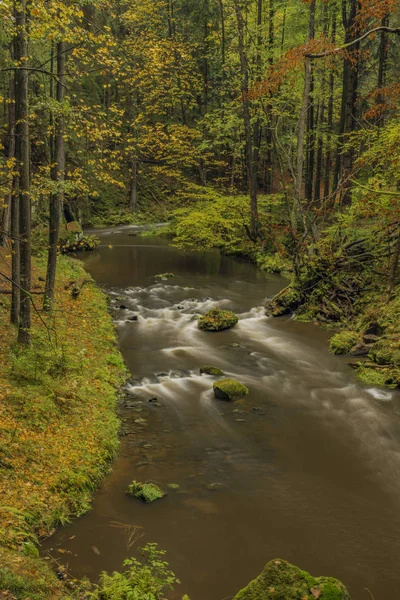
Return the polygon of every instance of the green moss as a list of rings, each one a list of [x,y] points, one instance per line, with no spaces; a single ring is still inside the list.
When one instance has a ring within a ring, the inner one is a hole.
[[[319,600],[350,600],[349,594],[341,582],[335,579],[323,577],[315,578],[308,573],[289,563],[283,560],[277,559],[268,563],[259,577],[253,581],[236,595],[234,600],[311,600],[316,597],[314,594],[319,592]]]
[[[300,305],[301,299],[299,291],[293,286],[289,286],[280,292],[270,300],[268,302],[266,306],[266,312],[267,316],[279,317],[290,313],[295,311],[298,307]]]
[[[238,323],[238,317],[232,311],[215,308],[211,310],[198,320],[198,328],[204,331],[220,331],[232,328]]]
[[[128,487],[126,492],[128,496],[133,496],[146,502],[146,503],[150,503],[165,496],[165,492],[162,491],[156,484],[152,483],[141,483],[134,480]]]
[[[400,353],[399,340],[398,336],[386,336],[378,341],[373,347],[370,353],[370,357],[379,365],[400,365]]]
[[[334,354],[339,355],[348,354],[356,342],[359,336],[358,332],[350,331],[346,330],[336,334],[330,339],[330,351]]]
[[[233,379],[224,379],[218,381],[213,384],[214,393],[216,398],[226,400],[234,400],[239,399],[249,394],[249,389],[241,383]]]
[[[166,273],[158,274],[153,277],[157,280],[158,280],[162,281],[170,279],[175,277],[176,276],[172,273],[168,272]]]
[[[223,372],[218,368],[211,366],[204,366],[200,368],[200,374],[206,374],[214,376],[222,376],[223,374]]]

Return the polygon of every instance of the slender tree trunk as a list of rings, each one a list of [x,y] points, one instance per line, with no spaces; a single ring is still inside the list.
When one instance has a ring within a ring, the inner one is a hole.
[[[20,248],[19,225],[19,175],[14,178],[14,185],[11,197],[11,242],[12,278],[12,292],[10,317],[11,323],[17,326],[19,322],[20,306]]]
[[[343,65],[343,78],[342,99],[341,116],[339,134],[339,141],[337,150],[333,189],[338,189],[340,178],[342,181],[342,202],[345,206],[351,204],[351,185],[348,179],[351,173],[354,159],[354,151],[350,148],[343,150],[351,132],[355,129],[356,123],[356,107],[358,91],[358,75],[359,53],[360,44],[358,43],[352,46],[351,54],[346,54]],[[350,0],[350,13],[347,17],[347,0],[342,0],[342,6],[343,22],[345,29],[345,44],[353,41],[358,34],[355,28],[357,14],[359,6],[359,0]]]
[[[398,267],[400,256],[400,232],[397,239],[395,248],[391,263],[388,283],[387,292],[387,301],[389,302],[392,298],[396,283],[396,278]]]
[[[10,77],[9,92],[8,117],[7,146],[7,151],[6,155],[8,160],[11,161],[15,158],[15,83],[14,74]],[[13,177],[10,176],[9,190],[5,196],[5,206],[3,212],[0,228],[0,246],[10,245],[11,209],[13,190]]]
[[[329,75],[329,99],[328,104],[326,148],[325,163],[324,193],[326,199],[330,193],[331,171],[332,167],[331,163],[332,159],[331,142],[333,127],[334,92],[335,77],[332,69]],[[336,40],[336,13],[334,10],[333,16],[331,38],[332,44],[335,44]]]
[[[26,67],[28,62],[27,13],[26,0],[19,0],[16,11],[16,18],[17,34],[15,40],[15,57],[18,67],[16,74],[16,154],[19,167],[19,224],[20,246],[20,282],[21,286],[18,337],[18,342],[24,345],[30,345],[31,311],[31,211],[30,186],[30,152],[29,129],[28,80],[28,71]]]
[[[381,91],[385,84],[386,76],[386,68],[388,56],[388,45],[387,34],[382,30],[380,39],[379,52],[378,77],[377,86],[379,91],[376,100],[378,107],[382,106],[385,100],[384,93],[385,92]],[[377,124],[380,128],[384,126],[385,118],[385,114],[383,109],[379,115],[377,119]],[[390,20],[388,15],[382,19],[381,26],[389,26]]]
[[[65,118],[63,112],[63,105],[65,94],[65,73],[66,47],[65,42],[58,42],[57,47],[57,99],[59,112],[56,118],[55,151],[55,165],[52,172],[52,178],[58,188],[51,194],[50,201],[49,238],[49,244],[47,268],[44,303],[44,310],[51,310],[54,302],[54,291],[56,276],[58,246],[61,217],[64,198],[64,191],[63,187],[65,174]]]
[[[311,64],[311,70],[310,85],[308,101],[307,128],[306,145],[306,158],[305,181],[305,196],[310,206],[312,201],[315,158],[315,126],[314,93],[314,80],[313,65]],[[315,32],[313,32],[313,37],[315,36]]]
[[[316,163],[315,181],[314,200],[317,205],[318,204],[321,196],[322,171],[323,153],[323,133],[325,114],[325,103],[323,97],[321,97],[319,101],[318,116],[319,137],[318,141]],[[321,84],[322,95],[323,96],[325,88],[325,84],[324,80]]]
[[[131,176],[130,197],[130,209],[132,212],[136,212],[138,207],[137,206],[137,182],[138,166],[137,162],[134,158],[132,162],[131,172]]]
[[[307,120],[309,98],[310,94],[312,72],[310,58],[305,58],[305,78],[304,82],[303,95],[299,125],[297,151],[296,174],[295,204],[292,219],[292,227],[295,232],[297,228],[297,213],[301,203],[302,198],[303,182],[304,160],[305,137]],[[313,40],[315,28],[315,14],[316,0],[311,0],[310,9],[308,36],[308,41]]]
[[[273,123],[272,104],[268,102],[267,111],[266,147],[266,193],[272,193],[273,185],[273,158],[272,160],[273,142],[272,133]],[[274,29],[274,21],[275,13],[274,0],[269,0],[268,29],[268,63],[271,67],[274,59],[273,55],[274,45],[274,38],[275,34]]]
[[[253,240],[256,240],[258,236],[258,209],[257,186],[257,163],[252,146],[253,142],[253,129],[251,124],[250,107],[250,101],[248,96],[249,84],[248,62],[245,49],[244,22],[240,0],[234,0],[235,12],[236,12],[238,31],[238,40],[240,64],[241,68],[241,95],[246,145],[246,163],[248,178],[248,187],[250,198],[250,205],[251,221],[250,234]]]

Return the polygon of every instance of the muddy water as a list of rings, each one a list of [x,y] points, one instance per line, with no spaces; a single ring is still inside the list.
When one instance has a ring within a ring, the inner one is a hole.
[[[192,600],[220,600],[228,598],[260,572],[266,562],[277,557],[285,558],[316,574],[336,575],[348,585],[354,600],[366,600],[370,589],[376,600],[400,599],[400,396],[384,390],[359,387],[345,361],[328,354],[325,332],[312,325],[263,317],[263,300],[285,285],[279,277],[266,276],[246,262],[222,256],[217,252],[188,254],[168,246],[162,239],[133,237],[134,229],[102,232],[102,246],[84,259],[95,280],[109,292],[122,352],[132,374],[122,412],[123,430],[120,454],[111,473],[95,497],[93,510],[46,541],[43,549],[63,558],[74,575],[96,578],[101,570],[119,569],[124,558],[148,541],[154,541],[168,551],[167,559],[182,581],[177,598],[187,591]],[[230,404],[213,399],[212,377],[198,374],[203,364],[211,364],[248,385],[251,394],[244,400]],[[197,331],[193,316],[216,306],[232,309],[241,317],[236,329],[215,334]],[[180,487],[170,491],[165,499],[148,506],[123,494],[132,479],[155,481],[167,490],[170,483]],[[173,271],[175,278],[157,283],[153,275]]]

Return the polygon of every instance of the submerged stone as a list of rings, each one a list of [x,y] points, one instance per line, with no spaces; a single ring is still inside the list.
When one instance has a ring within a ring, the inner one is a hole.
[[[234,600],[312,600],[316,599],[323,600],[350,600],[350,596],[345,587],[339,580],[328,577],[314,577],[307,572],[281,559],[277,559],[268,563],[259,577],[252,581],[247,587],[242,590],[235,596]]]
[[[249,391],[247,387],[241,383],[233,379],[226,379],[217,381],[213,385],[214,393],[216,398],[226,400],[234,400],[242,398],[247,395]]]
[[[150,503],[158,499],[163,498],[166,494],[156,484],[152,483],[141,483],[134,480],[128,487],[126,493],[130,496],[135,497],[142,500],[147,503]]]
[[[224,374],[223,373],[219,368],[207,365],[200,368],[200,374],[206,374],[214,376],[221,376]]]
[[[205,315],[199,318],[198,323],[198,328],[205,331],[220,331],[232,328],[238,323],[238,318],[236,314],[231,311],[215,308],[206,313]]]

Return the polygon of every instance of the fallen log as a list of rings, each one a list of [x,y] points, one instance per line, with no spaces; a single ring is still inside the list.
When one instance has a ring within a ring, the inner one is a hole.
[[[81,292],[81,291],[84,286],[89,280],[84,278],[82,278],[74,282],[74,283],[71,290],[71,296],[75,299],[78,297]]]

